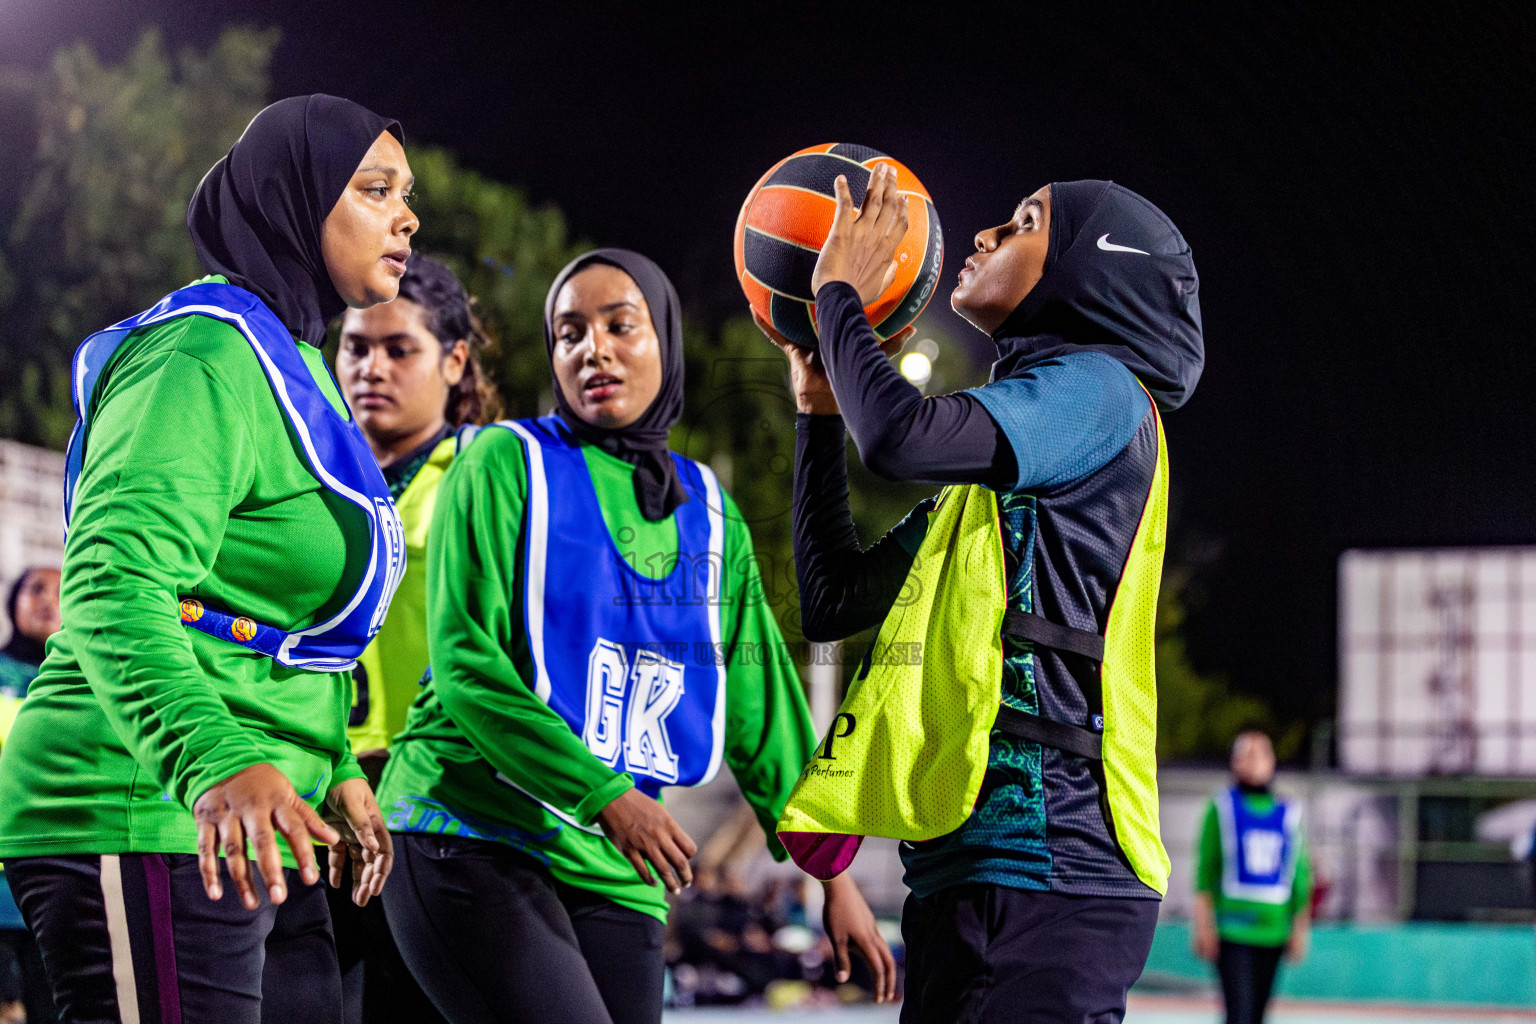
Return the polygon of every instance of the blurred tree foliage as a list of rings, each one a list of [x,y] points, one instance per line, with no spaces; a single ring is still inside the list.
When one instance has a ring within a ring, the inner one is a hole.
[[[169,56],[157,32],[147,31],[119,65],[106,65],[82,42],[61,49],[45,74],[6,68],[4,116],[9,138],[33,138],[32,148],[16,147],[3,159],[18,194],[0,208],[0,379],[0,434],[36,443],[61,446],[74,420],[68,401],[68,360],[87,333],[148,307],[169,289],[200,274],[185,228],[186,203],[202,174],[224,153],[265,101],[268,63],[278,37],[274,31],[227,30],[206,53],[188,48]]]
[[[186,204],[205,170],[221,157],[268,98],[268,72],[277,32],[232,27],[205,52],[185,48],[171,56],[156,31],[147,31],[119,64],[107,65],[83,42],[62,48],[46,72],[0,67],[0,121],[7,137],[32,143],[0,147],[0,171],[19,186],[0,196],[0,436],[61,448],[74,419],[68,396],[68,358],[86,334],[152,305],[161,295],[201,275],[185,227]],[[589,246],[571,238],[561,210],[533,203],[523,191],[464,167],[444,149],[412,144],[408,152],[418,182],[419,248],[445,260],[464,280],[495,343],[484,359],[511,416],[538,416],[554,404],[541,327],[545,290],[560,267]],[[791,642],[801,640],[790,520],[795,408],[788,392],[785,360],[743,315],[710,332],[685,324],[687,386],[684,418],[673,434],[674,449],[713,465],[753,532],[767,597]],[[1236,729],[1247,724],[1278,726],[1264,702],[1232,693],[1223,679],[1198,674],[1186,656],[1183,628],[1192,574],[1171,564],[1159,608],[1160,753],[1166,756],[1221,756]],[[850,449],[850,504],[866,544],[892,525],[932,488],[896,486],[872,477]],[[982,369],[968,362],[964,347],[942,339],[931,390],[946,391],[981,383]],[[1277,736],[1282,754],[1299,746],[1298,726]]]
[[[1253,728],[1262,729],[1272,737],[1278,759],[1291,760],[1300,754],[1307,734],[1304,722],[1280,720],[1269,704],[1258,697],[1235,692],[1223,675],[1199,672],[1191,661],[1188,649],[1186,624],[1191,606],[1200,603],[1199,569],[1212,555],[1170,545],[1159,596],[1156,631],[1156,667],[1158,687],[1158,720],[1157,751],[1160,759],[1226,760],[1233,740],[1241,730]]]
[[[407,153],[417,181],[413,206],[422,224],[413,246],[444,261],[460,277],[475,301],[475,308],[496,344],[481,358],[502,395],[507,416],[536,416],[552,408],[551,380],[542,335],[543,302],[550,281],[569,260],[590,247],[571,240],[563,213],[553,206],[535,206],[523,191],[463,167],[451,153],[437,147],[410,145]]]

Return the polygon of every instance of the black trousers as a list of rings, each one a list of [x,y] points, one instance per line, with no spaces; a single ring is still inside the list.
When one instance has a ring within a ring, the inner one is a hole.
[[[445,1024],[444,1020],[419,986],[403,960],[390,930],[381,898],[371,899],[365,907],[359,907],[351,900],[350,870],[341,888],[326,888],[341,973],[345,1024]]]
[[[1123,1020],[1128,989],[1141,973],[1150,950],[1160,904],[1155,900],[1074,896],[967,883],[922,898],[908,896],[901,926],[906,945],[905,997],[900,1024],[1118,1024]]]
[[[595,894],[558,883],[534,859],[494,842],[462,838],[395,834],[396,865],[383,893],[387,917],[402,955],[426,993],[451,1024],[660,1024],[664,975],[664,924],[653,916],[621,906]]]
[[[224,897],[217,903],[206,898],[194,854],[124,854],[33,857],[6,860],[6,872],[25,920],[37,940],[62,1023],[73,1024],[341,1024],[340,977],[322,883],[306,887],[295,870],[287,870],[288,897],[280,907],[271,906],[261,885],[261,905],[254,911],[245,910],[224,867]]]
[[[36,941],[27,929],[0,931],[0,956],[6,976],[0,986],[0,1002],[20,1001],[24,1006],[27,1024],[54,1024],[57,1020],[51,988],[48,982]]]
[[[1221,940],[1217,964],[1223,992],[1227,1024],[1261,1024],[1265,1015],[1284,948],[1241,944]]]

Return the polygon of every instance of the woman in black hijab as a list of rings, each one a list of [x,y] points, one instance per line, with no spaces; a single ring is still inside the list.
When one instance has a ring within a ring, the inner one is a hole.
[[[11,627],[10,639],[0,651],[0,696],[23,697],[43,660],[45,640],[60,628],[59,598],[60,578],[58,569],[33,567],[24,571],[14,582],[7,595],[6,614]]]
[[[1000,622],[1000,697],[977,801],[961,828],[924,842],[901,844],[910,896],[902,919],[908,954],[903,1023],[1120,1020],[1128,988],[1144,967],[1169,869],[1158,831],[1155,773],[1156,703],[1152,642],[1166,518],[1167,458],[1159,416],[1183,405],[1199,380],[1204,354],[1194,263],[1181,233],[1159,209],[1122,185],[1096,180],[1054,183],[1025,198],[1005,223],[979,232],[951,299],[954,310],[992,337],[999,354],[988,386],[928,399],[894,370],[861,309],[881,289],[907,217],[892,174],[879,170],[859,211],[841,182],[836,219],[815,271],[820,349],[812,354],[763,329],[788,353],[797,405],[795,547],[806,638],[833,641],[880,623],[880,647],[916,617],[891,612],[900,592],[933,602],[918,584],[935,579],[964,580],[961,620],[935,624],[952,637],[978,622]],[[868,550],[860,550],[849,511],[845,455],[848,432],[867,466],[888,479],[949,485]],[[964,570],[972,541],[953,512],[974,502],[999,524],[1002,570],[997,581]],[[912,682],[956,690],[955,670],[930,657]]]
[[[38,939],[63,1019],[207,1022],[340,1021],[340,980],[313,844],[330,843],[332,880],[351,856],[356,901],[379,894],[393,857],[376,801],[346,742],[350,666],[381,619],[402,567],[398,525],[387,488],[315,345],[334,314],[394,298],[418,221],[406,205],[412,181],[396,124],[346,100],[319,95],[282,100],[263,110],[200,184],[187,217],[194,246],[212,276],[169,294],[155,308],[87,338],[73,360],[78,423],[68,455],[62,628],[19,713],[0,762],[0,856],[29,927]]]
[[[781,858],[773,824],[816,741],[797,673],[761,591],[750,533],[708,467],[667,450],[667,436],[682,411],[682,327],[677,295],[659,267],[636,252],[604,248],[580,257],[558,274],[546,302],[545,335],[555,383],[556,413],[487,427],[456,458],[441,486],[428,542],[428,630],[433,674],[395,745],[381,788],[403,866],[384,898],[393,934],[422,987],[452,1024],[521,1020],[657,1024],[661,1019],[667,898],[689,885],[695,845],[659,800],[663,786],[702,784],[727,763]],[[827,889],[827,922],[846,981],[850,941],[868,959],[880,998],[894,991],[894,963],[857,888],[842,878]]]

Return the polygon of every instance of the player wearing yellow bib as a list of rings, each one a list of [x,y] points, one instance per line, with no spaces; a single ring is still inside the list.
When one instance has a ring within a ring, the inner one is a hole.
[[[454,430],[494,415],[495,399],[477,358],[486,341],[463,286],[445,264],[413,251],[396,300],[362,310],[347,310],[341,326],[337,368],[342,390],[383,473],[401,519],[408,564],[381,630],[357,660],[348,737],[361,766],[376,786],[394,736],[403,729],[408,709],[419,693],[428,664],[426,609],[426,540],[440,484],[455,454]],[[328,890],[349,1018],[372,1024],[399,1021],[426,1024],[441,1019],[401,961],[379,902],[359,907],[339,888]]]
[[[1157,827],[1152,639],[1163,542],[1167,472],[1159,412],[1181,406],[1199,378],[1203,351],[1193,258],[1173,223],[1143,198],[1109,181],[1058,182],[1024,199],[1006,223],[980,232],[951,299],[955,310],[994,339],[999,358],[985,387],[926,399],[891,366],[861,309],[884,289],[907,217],[892,173],[876,171],[860,211],[839,178],[837,216],[813,274],[820,346],[814,353],[774,337],[789,354],[797,405],[795,540],[805,636],[830,641],[880,623],[885,654],[862,667],[848,704],[899,677],[942,701],[968,695],[973,715],[858,716],[864,746],[846,714],[802,780],[781,832],[801,863],[839,871],[851,856],[848,827],[801,831],[839,814],[847,824],[931,837],[901,844],[910,896],[902,920],[909,958],[902,1022],[1117,1022],[1148,952],[1169,867]],[[949,485],[869,550],[860,550],[848,508],[844,424],[865,464],[885,478]],[[941,734],[970,727],[982,725],[974,755],[962,747],[958,775],[974,769],[976,800],[926,834],[910,811],[952,782],[923,751],[954,751]],[[841,743],[837,776],[825,769],[832,738]],[[974,672],[977,664],[995,665],[991,679]],[[814,789],[822,803],[796,801]],[[861,823],[860,807],[880,806]]]

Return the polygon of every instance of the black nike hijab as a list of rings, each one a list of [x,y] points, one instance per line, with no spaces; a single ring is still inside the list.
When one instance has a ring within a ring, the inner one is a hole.
[[[321,226],[374,141],[386,130],[403,141],[399,124],[346,99],[317,93],[274,102],[256,115],[229,153],[208,171],[191,199],[187,221],[196,254],[206,269],[261,297],[294,336],[316,342],[323,339],[328,322],[346,309],[326,270],[321,249]]]
[[[680,304],[675,289],[661,268],[647,257],[626,249],[604,248],[577,257],[557,275],[547,294],[544,315],[544,333],[553,377],[553,353],[556,340],[553,323],[554,304],[563,285],[580,270],[597,263],[612,265],[628,273],[645,297],[660,346],[663,382],[655,399],[635,422],[623,428],[607,429],[588,423],[573,411],[556,379],[554,389],[558,415],[577,437],[635,466],[634,487],[641,512],[648,521],[661,521],[689,499],[678,476],[676,466],[667,445],[669,430],[681,416],[683,404],[684,360]]]
[[[1193,392],[1203,370],[1204,352],[1197,275],[1189,246],[1171,220],[1143,197],[1111,181],[1081,180],[1050,185],[1050,237],[1043,277],[992,336],[1000,355],[992,370],[992,380],[1006,379],[1043,360],[1075,350],[1099,350],[1115,358],[1134,373],[1164,411],[1179,408]]]

